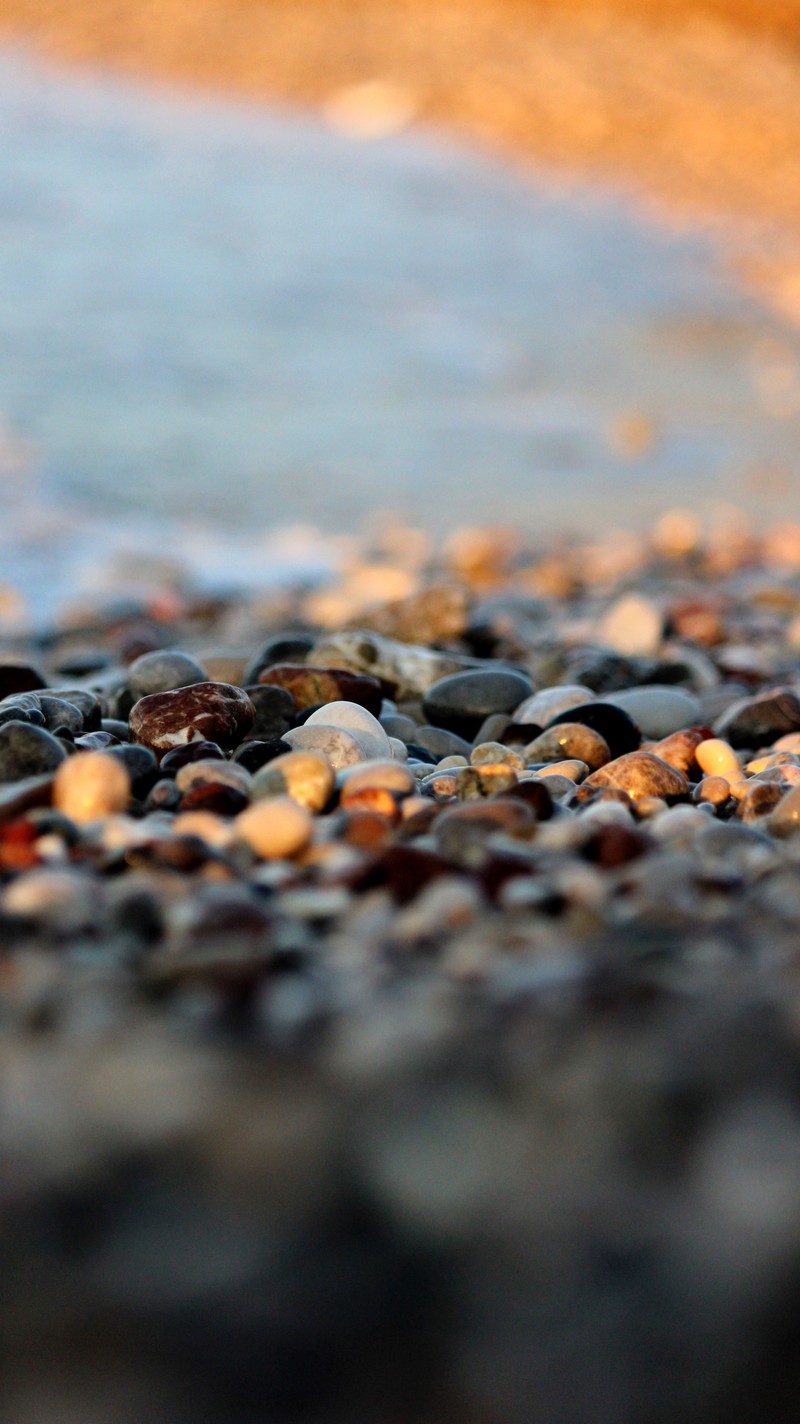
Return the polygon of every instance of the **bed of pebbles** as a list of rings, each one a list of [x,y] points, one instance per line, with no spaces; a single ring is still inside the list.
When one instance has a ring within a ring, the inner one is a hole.
[[[533,554],[507,534],[462,533],[440,556],[402,568],[402,539],[333,589],[289,592],[271,601],[200,598],[184,587],[66,621],[0,657],[0,1366],[15,1421],[320,1420],[498,1424],[796,1419],[800,1390],[800,532],[785,527],[759,537],[735,524],[705,539],[689,516],[671,515],[649,536]],[[383,585],[401,596],[365,603],[352,590]]]

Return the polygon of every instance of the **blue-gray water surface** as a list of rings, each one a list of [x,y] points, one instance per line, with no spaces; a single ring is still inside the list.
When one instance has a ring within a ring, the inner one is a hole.
[[[437,531],[465,522],[509,522],[534,531],[635,523],[670,505],[724,499],[773,514],[799,507],[790,479],[800,431],[797,337],[729,280],[706,236],[669,232],[617,198],[520,174],[438,136],[415,133],[365,145],[336,133],[315,117],[218,100],[181,97],[99,76],[58,72],[17,50],[0,51],[0,427],[4,432],[8,506],[45,507],[75,511],[86,522],[176,532],[186,520],[233,533],[308,521],[328,530],[351,530],[371,508],[390,508]]]

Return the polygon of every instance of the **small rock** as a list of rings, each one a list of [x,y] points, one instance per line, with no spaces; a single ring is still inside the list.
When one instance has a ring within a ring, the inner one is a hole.
[[[296,750],[275,758],[260,769],[253,778],[252,795],[253,802],[266,798],[288,795],[300,805],[313,812],[322,812],[334,791],[335,779],[331,764],[327,757],[315,751],[302,751]]]
[[[335,700],[318,709],[307,718],[304,725],[308,727],[323,725],[341,728],[355,735],[369,757],[378,757],[383,758],[391,756],[391,747],[388,736],[378,720],[370,711],[363,706],[347,700]]]
[[[687,778],[680,772],[650,752],[644,751],[634,751],[621,756],[591,774],[583,784],[582,790],[598,787],[609,787],[626,792],[634,800],[649,796],[664,797],[686,795],[690,790]]]
[[[304,851],[310,843],[313,829],[313,820],[309,812],[290,796],[280,796],[256,802],[236,817],[233,823],[233,831],[238,838],[246,842],[261,859],[290,859]]]
[[[606,701],[598,700],[574,706],[551,719],[544,731],[566,724],[580,723],[598,732],[607,744],[612,759],[639,748],[641,740],[640,732],[627,712]]]
[[[694,755],[698,766],[708,776],[716,778],[725,778],[728,783],[733,779],[738,780],[742,774],[741,763],[736,753],[728,742],[716,737],[703,739],[697,746]]]
[[[607,695],[605,700],[627,712],[645,738],[661,739],[679,730],[699,723],[702,719],[700,703],[694,696],[680,689],[668,685],[650,684]]]
[[[145,653],[131,663],[128,669],[128,681],[135,700],[145,696],[168,691],[209,680],[206,669],[194,658],[178,650],[164,649],[158,651]]]
[[[38,776],[55,770],[65,759],[67,754],[62,743],[44,728],[33,726],[25,722],[13,720],[0,725],[0,783],[13,782],[25,778]]]
[[[611,753],[608,744],[600,733],[580,722],[564,722],[551,727],[543,732],[524,748],[523,755],[525,764],[560,761],[565,758],[571,759],[576,758],[585,763],[591,770],[595,770],[611,760]]]
[[[729,742],[735,748],[772,745],[777,738],[800,729],[800,698],[788,687],[778,687],[735,702],[714,724],[714,731],[716,736]]]
[[[513,712],[513,723],[534,723],[544,726],[557,716],[576,706],[582,705],[592,700],[593,694],[589,687],[577,684],[546,686],[524,700]]]
[[[501,669],[494,670],[471,670],[454,674],[439,680],[428,690],[423,701],[423,709],[430,722],[469,739],[473,737],[488,716],[497,712],[510,713],[533,691],[530,679],[518,671]]]
[[[597,635],[604,645],[625,656],[654,655],[660,649],[664,628],[664,620],[661,612],[650,599],[641,595],[629,594],[618,599],[608,610],[600,622]]]
[[[345,729],[333,726],[316,724],[310,727],[307,724],[288,731],[282,740],[294,751],[311,751],[320,753],[329,763],[335,771],[356,763],[368,760],[368,753],[358,737]]]
[[[131,779],[125,767],[119,759],[105,751],[88,751],[77,753],[61,763],[56,773],[53,791],[53,805],[72,820],[79,823],[94,821],[126,810],[131,796]]]
[[[244,691],[229,684],[202,682],[181,689],[147,696],[137,702],[130,713],[130,730],[135,741],[159,753],[200,740],[210,740],[224,747],[234,746],[244,738],[255,720],[255,709],[250,699]]]
[[[266,669],[259,675],[258,684],[281,687],[291,694],[298,710],[344,700],[359,704],[376,716],[380,713],[383,697],[380,681],[370,675],[360,675],[335,667],[321,667],[313,665],[277,664]]]

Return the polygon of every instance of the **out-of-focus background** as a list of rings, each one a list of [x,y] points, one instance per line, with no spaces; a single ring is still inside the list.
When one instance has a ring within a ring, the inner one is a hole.
[[[351,532],[370,511],[387,508],[436,532],[465,523],[508,523],[544,535],[616,521],[635,527],[676,503],[706,512],[727,501],[759,520],[800,514],[794,469],[800,431],[800,156],[800,3],[477,0],[169,0],[131,5],[105,0],[0,0],[0,466],[7,514],[3,550],[8,581],[37,615],[120,541],[186,553],[212,580],[318,561],[321,547],[308,526]]]

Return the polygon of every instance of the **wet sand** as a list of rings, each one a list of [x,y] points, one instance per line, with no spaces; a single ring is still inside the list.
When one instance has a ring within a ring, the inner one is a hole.
[[[800,167],[796,139],[800,121],[800,6],[794,1],[783,5],[652,3],[549,4],[546,0],[495,0],[477,5],[466,1],[305,0],[270,4],[252,0],[168,0],[128,7],[106,0],[1,0],[0,29],[70,61],[327,108],[333,122],[363,130],[414,122],[454,127],[484,144],[578,174],[617,182],[679,214],[701,217],[734,213],[747,221],[732,256],[784,311],[796,316],[800,306]]]

